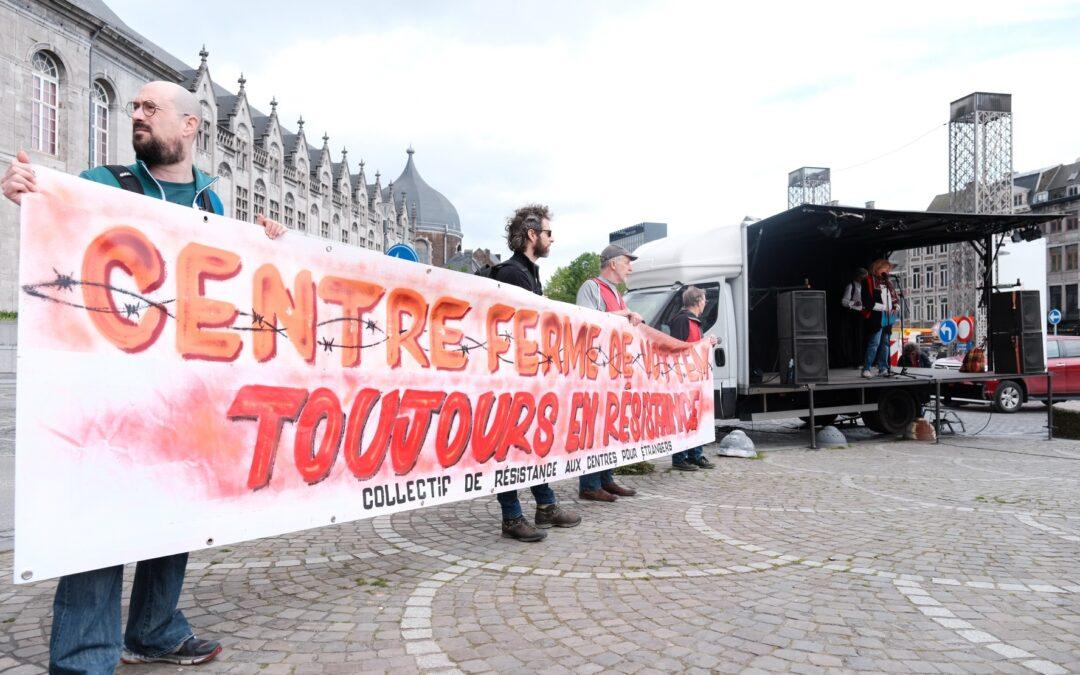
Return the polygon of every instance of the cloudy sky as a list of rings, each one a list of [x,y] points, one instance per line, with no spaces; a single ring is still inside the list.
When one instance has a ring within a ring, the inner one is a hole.
[[[328,131],[335,154],[343,148],[392,180],[401,172],[410,142],[422,176],[456,203],[469,246],[502,249],[501,228],[507,214],[527,200],[548,203],[555,212],[555,245],[545,271],[606,244],[608,231],[645,220],[668,222],[672,234],[739,222],[746,214],[762,217],[785,209],[787,171],[806,165],[833,168],[833,198],[851,205],[874,199],[881,207],[922,209],[947,186],[947,119],[949,102],[976,90],[1013,93],[1015,168],[1025,170],[1080,159],[1080,88],[1075,85],[1080,59],[1080,2],[907,2],[895,11],[882,11],[878,2],[748,3],[617,1],[414,1],[383,2],[239,0],[164,4],[130,0],[106,0],[128,25],[193,65],[205,42],[212,76],[231,90],[242,70],[251,102],[265,110],[276,95],[283,121],[303,115],[313,139]]]

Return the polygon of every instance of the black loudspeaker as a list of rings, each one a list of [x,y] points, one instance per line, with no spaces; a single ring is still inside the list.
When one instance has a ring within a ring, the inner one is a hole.
[[[1038,331],[1042,331],[1044,323],[1041,310],[1038,291],[1010,291],[992,293],[991,298],[990,327],[994,333],[1019,334]]]
[[[1043,335],[1041,330],[1016,333],[1000,332],[995,331],[991,336],[991,346],[993,358],[994,371],[1003,374],[1026,374],[1043,372],[1045,368],[1043,348]]]
[[[777,300],[778,316],[778,337],[782,339],[797,337],[827,337],[826,316],[826,295],[824,291],[806,290],[797,290],[780,293]]]
[[[788,385],[796,385],[810,383],[828,383],[829,366],[828,349],[828,339],[823,337],[794,337],[780,340],[778,361],[781,383]]]
[[[781,383],[789,385],[828,382],[829,363],[826,315],[826,295],[824,291],[806,290],[798,290],[780,293],[777,300],[778,316],[778,367]]]

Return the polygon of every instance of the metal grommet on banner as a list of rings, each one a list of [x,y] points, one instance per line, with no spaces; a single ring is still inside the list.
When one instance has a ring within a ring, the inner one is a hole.
[[[203,218],[204,223],[208,223],[208,216],[206,215],[204,215]]]
[[[327,245],[325,250],[326,250],[327,253],[332,252],[332,246]]]
[[[331,524],[336,523],[336,516],[331,516],[330,521]]]
[[[30,570],[26,570],[21,573],[21,578],[25,581],[29,581],[33,576],[33,572]]]
[[[208,538],[206,542],[206,545],[209,546],[213,546],[214,541],[213,538]]]

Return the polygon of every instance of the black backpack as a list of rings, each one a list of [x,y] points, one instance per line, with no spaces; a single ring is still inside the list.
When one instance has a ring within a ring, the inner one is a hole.
[[[494,265],[486,265],[476,271],[474,274],[481,277],[491,279],[495,279],[500,269],[502,269],[509,261],[510,260],[503,261]]]
[[[145,194],[142,185],[138,179],[127,167],[120,165],[106,165],[105,167],[116,179],[119,183],[122,189],[139,194]],[[198,201],[200,210],[210,213],[215,213],[213,206],[209,197],[209,189],[205,189],[199,194]]]

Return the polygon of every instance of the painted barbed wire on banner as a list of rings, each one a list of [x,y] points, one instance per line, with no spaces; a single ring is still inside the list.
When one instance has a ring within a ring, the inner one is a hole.
[[[625,464],[703,444],[713,437],[712,380],[707,342],[688,344],[618,317],[550,300],[504,284],[289,233],[273,242],[252,224],[214,216],[37,168],[40,192],[27,196],[22,207],[16,460],[16,581],[22,582],[501,492]]]

